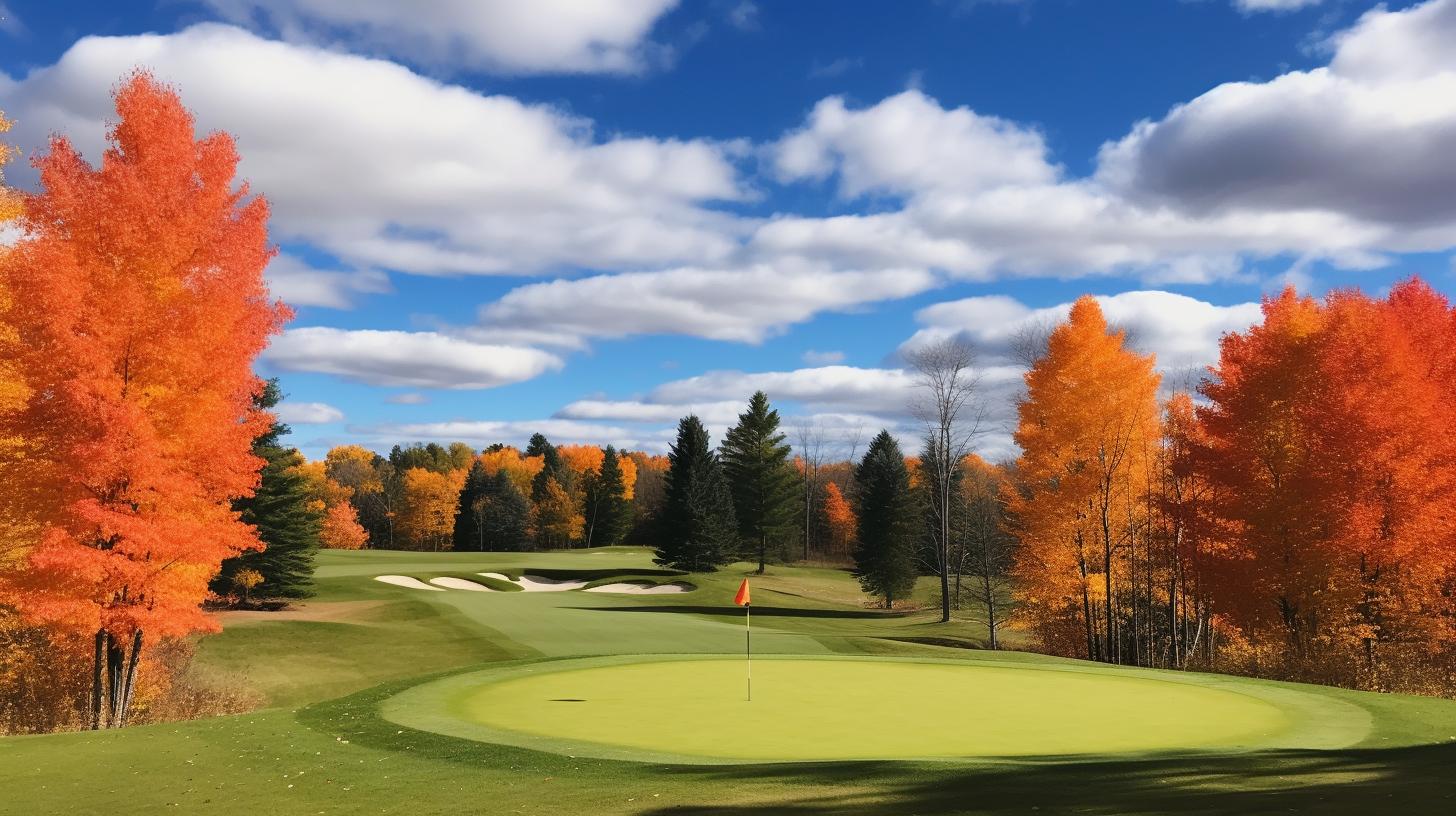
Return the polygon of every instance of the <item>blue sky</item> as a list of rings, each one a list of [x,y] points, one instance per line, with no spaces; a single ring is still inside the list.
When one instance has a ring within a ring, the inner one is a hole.
[[[988,414],[981,449],[1005,454],[1019,371],[1009,340],[1084,292],[1105,296],[1104,307],[1179,382],[1215,356],[1217,336],[1255,320],[1259,295],[1289,283],[1316,294],[1353,284],[1374,292],[1411,273],[1450,289],[1456,212],[1456,0],[1375,5],[1351,0],[945,0],[941,2],[781,2],[637,0],[495,2],[337,3],[321,0],[173,0],[115,3],[0,1],[0,106],[19,122],[14,137],[28,151],[59,130],[94,158],[102,145],[109,87],[141,64],[177,87],[204,127],[236,134],[247,179],[271,201],[280,256],[268,272],[275,291],[297,307],[297,318],[258,367],[282,380],[295,442],[313,457],[337,442],[522,441],[536,428],[555,438],[663,450],[676,415],[696,409],[719,431],[751,390],[764,387],[796,425],[815,425],[840,447],[883,426],[914,435],[902,348],[956,334],[978,345]]]

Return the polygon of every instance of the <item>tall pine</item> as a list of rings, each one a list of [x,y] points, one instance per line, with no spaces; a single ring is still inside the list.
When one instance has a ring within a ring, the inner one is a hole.
[[[633,521],[632,503],[626,496],[626,487],[618,453],[614,447],[609,445],[605,449],[602,463],[597,470],[589,473],[583,481],[585,529],[586,546],[612,546],[620,543],[631,529]]]
[[[483,505],[481,501],[489,477],[482,462],[476,460],[471,466],[460,494],[454,522],[453,538],[453,550],[458,551],[481,551],[485,549],[483,530]]]
[[[322,512],[312,503],[307,480],[297,468],[305,461],[296,449],[282,447],[280,439],[289,433],[288,426],[275,421],[268,430],[254,440],[253,453],[265,461],[255,495],[233,502],[244,522],[255,526],[265,548],[225,560],[211,587],[218,594],[227,594],[233,590],[233,577],[242,569],[256,570],[264,579],[253,594],[273,598],[304,598],[313,594],[312,579],[315,553],[319,546]],[[276,379],[268,381],[255,403],[259,409],[270,410],[281,401],[282,395]]]
[[[759,390],[751,397],[747,411],[739,415],[738,423],[728,431],[721,448],[722,463],[733,497],[739,532],[750,555],[756,557],[759,575],[763,573],[771,551],[788,539],[793,539],[798,513],[798,478],[789,465],[790,446],[784,443],[785,435],[778,430],[780,422],[778,412],[770,407],[766,394]]]
[[[717,456],[710,448],[708,434],[698,417],[691,415],[680,420],[677,439],[668,455],[669,465],[666,477],[666,494],[661,523],[661,536],[655,559],[657,564],[688,571],[711,572],[731,560],[737,533],[732,497]]]
[[[916,579],[916,547],[919,517],[911,491],[909,475],[900,447],[888,431],[882,430],[872,441],[863,459],[854,472],[859,504],[858,543],[854,553],[854,573],[866,593],[884,598],[886,608],[891,608],[895,599],[909,596]]]

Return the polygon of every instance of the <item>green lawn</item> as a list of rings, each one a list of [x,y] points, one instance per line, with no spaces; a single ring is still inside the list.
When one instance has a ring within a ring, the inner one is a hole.
[[[700,589],[682,595],[427,591],[384,585],[374,575],[478,577],[475,572],[661,580],[644,549],[613,548],[609,551],[527,554],[327,552],[320,557],[317,599],[281,616],[233,615],[199,649],[202,670],[251,683],[273,706],[249,715],[100,732],[0,739],[0,814],[317,813],[796,813],[1456,813],[1456,703],[1223,677],[1121,669],[1022,653],[949,648],[907,642],[927,637],[972,642],[984,635],[972,623],[936,624],[933,611],[889,615],[866,607],[843,571],[778,567],[754,581],[755,703],[740,703],[738,661],[689,659],[741,650],[743,614],[729,602],[748,565],[687,578]],[[836,757],[844,761],[720,762],[766,756],[787,760]],[[635,655],[676,655],[645,665]]]

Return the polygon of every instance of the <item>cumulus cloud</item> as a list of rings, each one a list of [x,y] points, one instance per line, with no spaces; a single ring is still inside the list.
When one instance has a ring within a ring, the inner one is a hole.
[[[320,306],[338,309],[352,308],[358,295],[389,292],[391,288],[387,275],[377,270],[359,270],[345,271],[316,269],[298,258],[287,254],[278,254],[264,272],[272,295],[294,306]]]
[[[417,405],[429,403],[429,398],[423,394],[415,392],[405,392],[407,393],[394,394],[385,398],[385,402],[392,404],[403,405]]]
[[[1449,158],[1456,150],[1456,25],[1456,0],[1434,0],[1400,13],[1377,8],[1330,41],[1334,54],[1329,67],[1288,73],[1266,83],[1227,83],[1173,110],[1161,120],[1139,123],[1128,136],[1102,148],[1098,178],[1131,200],[1171,206],[1188,213],[1214,216],[1227,212],[1326,213],[1381,231],[1372,248],[1406,251],[1442,249],[1456,242],[1456,166]]]
[[[230,20],[280,33],[285,37],[330,43],[340,38],[359,48],[372,49],[426,64],[479,69],[515,74],[560,73],[631,73],[643,70],[653,49],[648,39],[655,22],[676,5],[678,0],[533,0],[529,4],[511,0],[416,0],[407,4],[388,0],[202,0]]]
[[[82,38],[55,63],[14,80],[0,74],[0,93],[17,124],[14,141],[25,148],[42,147],[49,132],[65,132],[91,160],[98,160],[112,107],[108,92],[118,78],[142,64],[179,88],[203,130],[223,129],[237,136],[243,158],[240,174],[271,200],[276,237],[313,244],[353,266],[426,274],[524,274],[566,266],[612,269],[683,262],[717,262],[734,250],[742,224],[704,204],[745,197],[731,155],[739,148],[707,141],[593,136],[592,123],[551,107],[438,83],[395,63],[262,38],[221,24],[201,24],[174,34]]]
[[[918,90],[907,90],[866,109],[850,110],[841,96],[824,98],[812,110],[805,125],[782,139],[771,150],[776,171],[782,180],[823,179],[837,172],[841,194],[849,198],[872,192],[901,193],[950,188],[965,194],[1008,184],[1038,184],[1054,180],[1058,171],[1048,163],[1046,143],[1039,133],[1007,120],[981,115],[964,107],[947,110]]]
[[[342,422],[346,417],[341,410],[329,404],[318,402],[291,402],[285,401],[275,407],[274,412],[280,422],[298,425],[323,424]]]
[[[621,337],[637,334],[680,334],[723,340],[756,343],[827,310],[840,311],[923,292],[936,284],[936,276],[924,269],[838,270],[828,265],[785,261],[778,264],[759,263],[741,267],[713,268],[690,267],[559,280],[522,286],[480,309],[483,336],[520,336],[564,346],[574,337]]]
[[[1225,333],[1243,331],[1261,319],[1259,303],[1244,303],[1222,306],[1167,291],[1131,291],[1096,298],[1109,322],[1127,331],[1130,343],[1141,352],[1157,354],[1159,368],[1169,371],[1209,365],[1217,359],[1219,340]],[[1015,363],[1016,345],[1028,332],[1040,330],[1065,320],[1072,304],[1066,303],[1044,308],[1031,308],[1011,297],[994,295],[968,298],[932,305],[917,312],[916,319],[922,327],[901,347],[906,350],[953,337],[966,338],[981,354],[983,363],[1006,365]]]
[[[555,413],[557,418],[566,419],[656,423],[674,422],[689,414],[696,414],[706,423],[713,425],[727,425],[736,421],[737,415],[745,409],[745,399],[680,404],[676,403],[657,403],[632,400],[615,401],[611,400],[590,399],[573,401]]]
[[[564,365],[560,357],[532,348],[481,344],[433,332],[350,330],[322,327],[288,329],[265,351],[265,360],[278,370],[329,374],[372,385],[458,389],[483,389],[527,380]]]

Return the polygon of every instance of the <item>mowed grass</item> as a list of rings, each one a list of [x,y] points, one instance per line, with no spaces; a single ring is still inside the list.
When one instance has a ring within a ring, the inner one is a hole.
[[[397,709],[430,683],[484,689],[470,675],[565,665],[584,656],[625,669],[641,655],[705,656],[741,648],[741,612],[728,604],[748,565],[690,579],[700,589],[684,595],[618,596],[587,593],[484,593],[411,591],[371,580],[381,574],[470,577],[478,572],[545,572],[662,580],[642,548],[614,548],[608,551],[524,554],[323,553],[318,570],[319,596],[282,619],[238,616],[200,646],[201,669],[260,687],[274,706],[252,714],[99,733],[0,739],[0,814],[263,813],[269,814],[692,813],[726,816],[753,813],[1444,813],[1456,811],[1456,703],[1201,675],[1179,675],[1098,666],[1028,654],[925,646],[905,639],[943,638],[970,643],[985,635],[974,623],[936,624],[933,611],[889,615],[866,607],[848,574],[832,569],[774,567],[754,584],[754,649],[834,666],[826,658],[869,655],[943,661],[965,669],[891,701],[867,702],[868,686],[851,678],[784,677],[777,684],[799,702],[781,706],[848,712],[835,727],[858,729],[835,742],[905,741],[925,732],[971,732],[963,708],[1003,719],[1002,742],[1032,739],[1014,728],[1017,718],[1105,748],[1027,760],[783,762],[767,765],[630,762],[484,741],[396,722]],[[1338,734],[1305,749],[1292,739],[1239,753],[1201,752],[1191,741],[1207,733],[1208,695],[1173,702],[1128,690],[1127,677],[1158,686],[1178,682],[1271,703],[1287,717],[1328,722],[1356,743],[1342,747]],[[652,716],[684,733],[711,726],[704,711],[667,698]],[[1145,747],[1117,753],[1109,732],[1119,730],[1146,740],[1159,729],[1180,734],[1176,747]],[[1090,681],[1032,694],[1015,669],[1034,669]],[[1127,728],[1119,719],[1142,718],[1147,727]]]
[[[455,706],[461,717],[486,726],[535,736],[586,743],[572,753],[592,753],[604,746],[691,757],[772,760],[876,759],[1042,756],[1205,749],[1242,749],[1271,745],[1303,724],[1276,701],[1194,683],[1036,668],[968,664],[962,661],[760,659],[753,667],[753,698],[748,700],[748,668],[741,659],[697,659],[572,668],[548,665],[529,675],[485,683],[462,695]],[[962,698],[969,692],[997,702],[994,706],[937,706],[933,701]],[[1350,731],[1342,747],[1365,737],[1365,727]],[[895,727],[872,731],[869,724],[889,721]],[[1162,714],[1168,710],[1184,713],[1171,723]],[[1098,700],[1094,706],[1077,704],[1088,698]]]

